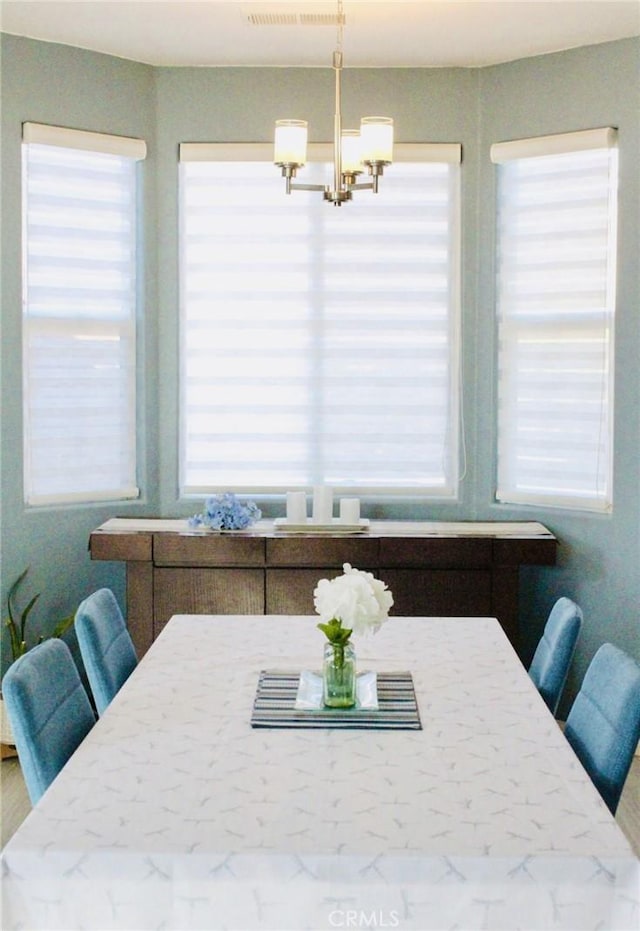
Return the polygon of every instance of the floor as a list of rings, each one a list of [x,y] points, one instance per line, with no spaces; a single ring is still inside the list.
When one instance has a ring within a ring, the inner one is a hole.
[[[30,811],[31,807],[17,759],[2,760],[0,773],[1,823],[1,839],[3,847]],[[636,855],[640,858],[640,756],[635,756],[616,815],[616,820],[634,848]]]

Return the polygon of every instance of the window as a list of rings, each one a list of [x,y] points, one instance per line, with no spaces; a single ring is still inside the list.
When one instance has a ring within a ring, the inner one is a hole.
[[[604,511],[611,509],[613,370],[613,335],[615,302],[617,163],[616,133],[612,128],[493,145],[491,158],[498,163],[498,227],[497,304],[499,335],[498,485],[497,498],[502,501]]]
[[[264,146],[181,145],[180,185],[181,207],[181,491],[188,496],[218,490],[273,493],[320,484],[372,494],[455,495],[457,479],[459,310],[459,145],[397,147],[397,160],[383,178],[379,195],[360,191],[349,204],[336,208],[314,193],[296,191],[288,196]],[[329,177],[331,147],[318,147],[298,181],[317,182]]]
[[[146,155],[143,141],[27,123],[23,126],[23,260],[24,469],[25,499],[30,506],[136,497],[135,360],[137,161]]]

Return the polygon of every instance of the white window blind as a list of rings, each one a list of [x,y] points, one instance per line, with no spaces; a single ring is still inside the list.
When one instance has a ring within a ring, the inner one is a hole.
[[[356,192],[353,202],[338,209],[324,202],[318,193],[300,192],[287,196],[268,147],[182,145],[180,170],[181,390],[181,491],[188,496],[224,489],[253,493],[275,493],[320,483],[366,493],[455,495],[457,478],[459,309],[459,146],[411,146],[384,175],[380,193]],[[298,180],[327,182],[331,169],[327,163],[308,164]]]
[[[613,368],[616,250],[617,154],[615,130],[609,128],[495,145],[491,157],[498,165],[498,227],[497,304],[499,336],[498,501],[608,511],[612,506]]]
[[[145,143],[137,140],[28,123],[23,126],[23,319],[24,469],[25,501],[31,505],[136,498],[135,362],[137,161],[145,156]]]

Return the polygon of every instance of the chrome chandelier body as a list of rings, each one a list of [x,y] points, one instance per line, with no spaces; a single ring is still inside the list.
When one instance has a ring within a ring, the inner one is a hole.
[[[378,180],[383,175],[384,167],[392,163],[393,151],[393,119],[385,117],[364,117],[361,121],[360,130],[342,130],[341,79],[343,62],[342,35],[344,20],[342,0],[338,0],[338,30],[337,47],[333,54],[333,68],[335,75],[335,105],[333,151],[333,187],[328,185],[295,183],[297,171],[306,164],[307,132],[307,122],[303,120],[276,120],[274,155],[274,163],[279,166],[286,181],[286,194],[294,190],[318,191],[323,193],[323,198],[337,207],[352,199],[352,192],[358,190],[369,190],[378,193]],[[367,182],[358,182],[358,177],[366,167],[371,180]]]

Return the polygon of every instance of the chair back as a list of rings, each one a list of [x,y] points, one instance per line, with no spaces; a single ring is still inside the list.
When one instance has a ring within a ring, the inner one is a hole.
[[[31,649],[11,665],[3,678],[2,691],[13,733],[21,767],[32,804],[36,803],[74,752],[95,723],[95,715],[68,646],[61,639],[49,639]]]
[[[587,670],[580,690],[569,713],[565,728],[566,737],[609,809],[614,815],[640,736],[640,665],[623,651],[608,642],[598,649]]]
[[[114,594],[109,588],[103,588],[93,593],[80,604],[76,612],[75,627],[81,654],[97,710],[100,716],[137,665],[137,656],[129,633]]]
[[[583,621],[583,614],[578,605],[568,598],[562,596],[554,605],[547,620],[543,634],[539,642],[529,669],[529,674],[552,714],[556,714],[557,709],[566,681]]]

